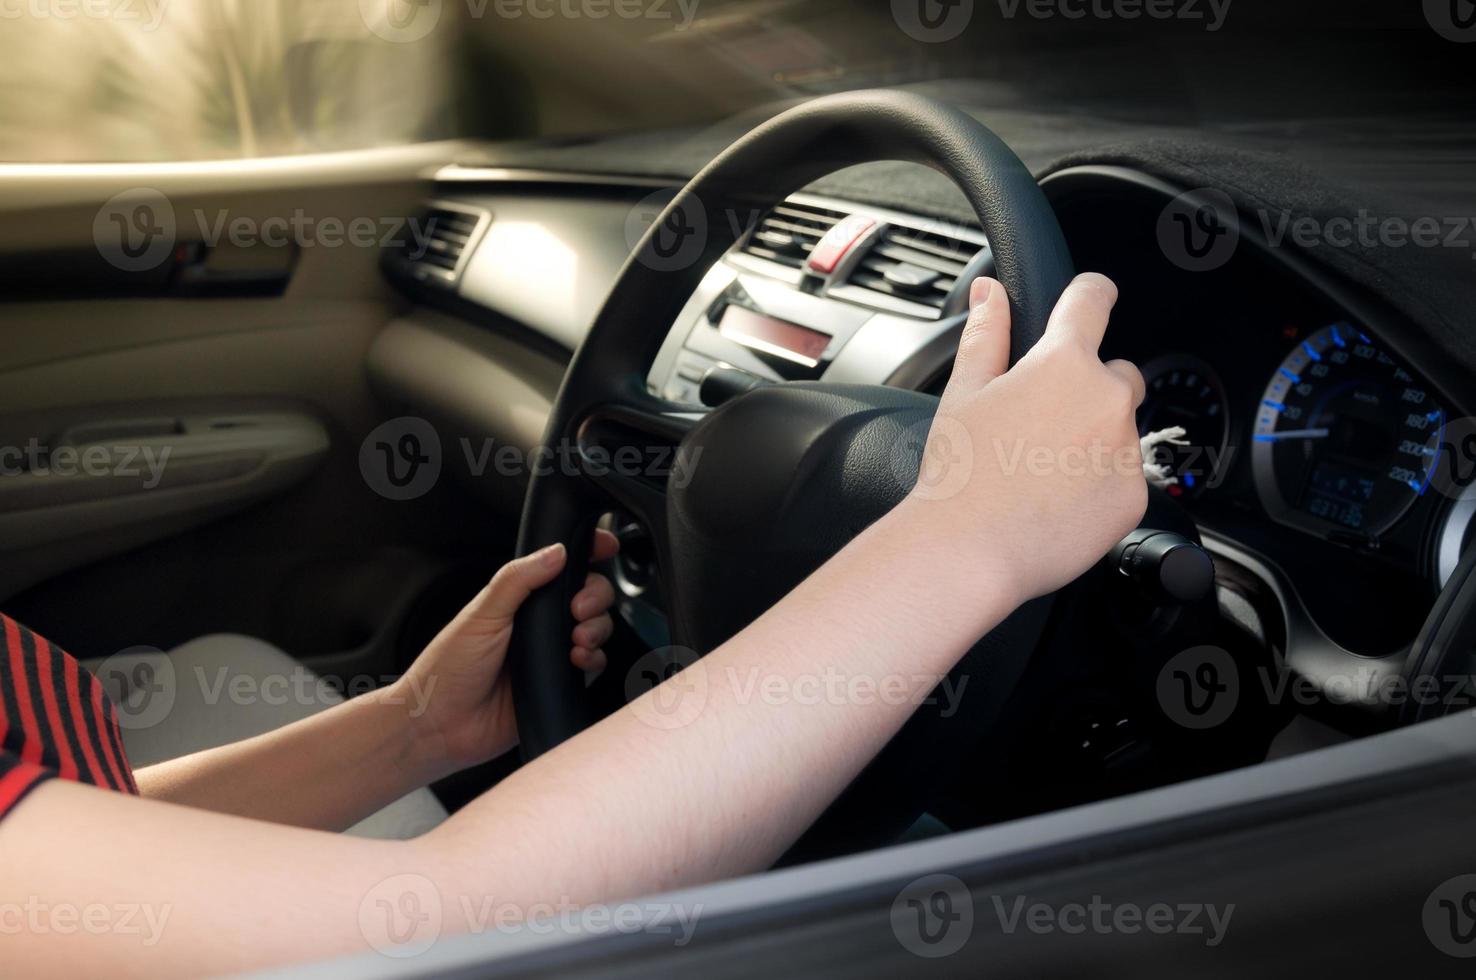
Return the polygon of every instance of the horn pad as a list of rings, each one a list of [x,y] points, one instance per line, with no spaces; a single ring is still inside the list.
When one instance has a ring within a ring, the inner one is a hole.
[[[901,502],[915,483],[928,430],[938,405],[937,398],[888,387],[795,383],[759,388],[717,409],[689,434],[682,446],[691,476],[685,486],[670,486],[667,523],[673,568],[667,586],[674,639],[702,655],[720,645],[763,613],[865,529]]]

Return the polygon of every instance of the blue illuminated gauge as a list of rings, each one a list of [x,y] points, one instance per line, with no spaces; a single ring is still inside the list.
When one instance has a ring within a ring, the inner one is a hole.
[[[1282,362],[1264,392],[1254,427],[1252,454],[1256,486],[1265,509],[1278,521],[1323,535],[1376,539],[1401,519],[1429,487],[1446,418],[1433,392],[1361,329],[1343,322],[1326,328],[1306,339]]]

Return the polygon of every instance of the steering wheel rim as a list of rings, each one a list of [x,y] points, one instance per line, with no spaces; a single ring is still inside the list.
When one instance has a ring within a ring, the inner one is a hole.
[[[745,229],[727,216],[761,214],[820,177],[855,164],[900,159],[932,167],[955,181],[972,205],[991,245],[998,279],[1008,288],[1013,318],[1011,361],[1019,360],[1043,335],[1052,309],[1074,274],[1071,258],[1053,211],[1027,168],[1006,144],[980,122],[943,102],[915,95],[878,89],[819,98],[776,116],[730,146],[678,193],[636,246],[572,362],[550,413],[543,446],[563,457],[587,462],[582,446],[590,430],[606,424],[679,442],[691,426],[688,411],[651,395],[645,380],[662,341],[706,271],[734,245]],[[573,623],[568,604],[585,579],[592,530],[600,514],[620,505],[645,514],[660,506],[659,492],[638,480],[595,478],[589,468],[547,467],[534,474],[526,497],[517,550],[520,556],[562,542],[570,558],[559,580],[531,596],[517,614],[508,658],[523,758],[534,759],[593,723],[582,674],[569,663],[565,650]],[[676,262],[659,237],[662,228],[695,228],[698,237]]]

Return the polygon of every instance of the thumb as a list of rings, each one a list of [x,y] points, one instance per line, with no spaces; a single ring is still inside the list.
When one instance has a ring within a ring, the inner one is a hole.
[[[983,387],[1008,370],[1010,349],[1011,315],[1007,292],[1004,286],[996,280],[987,277],[974,280],[970,292],[970,314],[964,329],[954,370],[948,386],[949,391],[967,392]]]
[[[527,556],[515,559],[502,566],[485,589],[473,601],[466,611],[474,618],[481,620],[510,621],[532,592],[552,582],[565,567],[568,552],[563,544],[555,544]]]

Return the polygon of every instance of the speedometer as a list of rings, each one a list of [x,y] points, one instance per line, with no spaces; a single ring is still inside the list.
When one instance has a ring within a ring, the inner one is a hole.
[[[1393,526],[1428,489],[1446,416],[1431,390],[1359,328],[1340,322],[1307,338],[1283,360],[1264,392],[1254,431],[1253,465],[1258,492],[1265,508],[1278,521],[1329,536],[1352,534],[1373,540]]]

